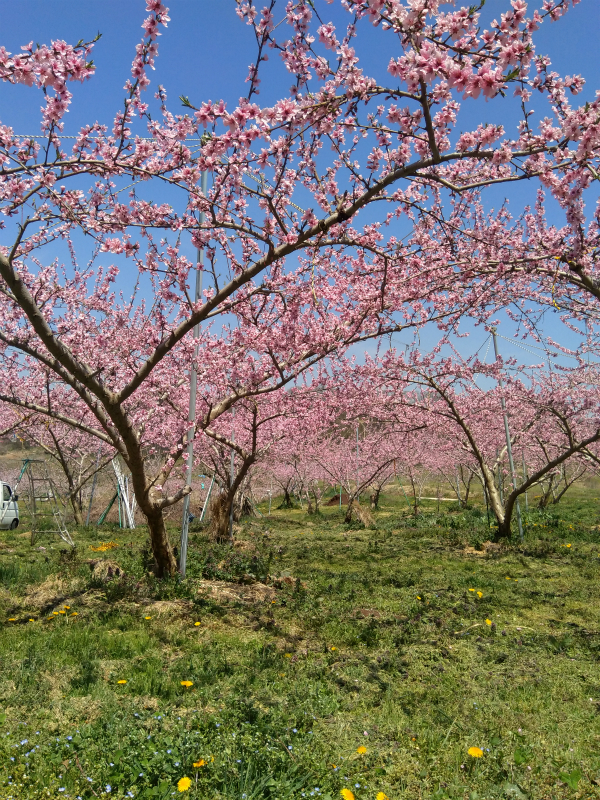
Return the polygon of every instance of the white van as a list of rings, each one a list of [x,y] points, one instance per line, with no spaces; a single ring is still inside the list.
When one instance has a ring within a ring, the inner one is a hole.
[[[19,522],[18,495],[13,493],[9,485],[0,481],[0,529],[17,529]]]

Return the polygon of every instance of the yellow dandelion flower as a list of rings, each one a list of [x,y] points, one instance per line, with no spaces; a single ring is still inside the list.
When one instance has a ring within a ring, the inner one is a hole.
[[[70,616],[77,616],[78,614],[78,612],[72,612]]]
[[[286,658],[292,658],[292,654],[290,653],[285,653],[284,656]]]
[[[53,620],[55,617],[53,615],[49,615],[47,619],[49,620]]]
[[[385,793],[383,792],[378,792],[376,796],[376,800],[389,800],[389,799]]]
[[[490,619],[486,619],[485,622],[486,624],[490,626],[492,625],[492,621]]]
[[[567,548],[570,548],[571,546],[570,542],[569,544],[566,545]]]
[[[511,580],[512,579],[508,576],[507,575],[505,579],[507,580]]]
[[[206,765],[206,761],[203,759],[199,759],[198,761],[193,763],[193,767],[195,768],[199,768],[204,766]]]
[[[186,688],[193,686],[193,682],[188,680],[185,680],[180,682],[181,685]]]
[[[484,594],[480,591],[479,592],[478,590],[477,595],[480,599],[483,595]]]
[[[177,788],[179,792],[184,792],[189,790],[192,784],[192,780],[188,777],[184,777],[179,780],[177,784]]]
[[[150,620],[153,618],[150,616],[145,616],[144,619],[146,620]]]
[[[57,613],[62,614],[66,614],[66,611],[63,609],[62,609]]]
[[[125,685],[127,682],[127,680],[123,679],[121,679],[117,681],[117,684],[121,685]]]
[[[419,596],[417,596],[416,599],[420,600],[423,599]]]
[[[58,613],[60,612],[54,611],[52,612],[54,616],[58,616]]]
[[[340,792],[341,797],[345,800],[355,800],[354,795],[349,789],[345,788],[343,788]]]
[[[468,753],[471,757],[476,758],[481,758],[483,755],[483,750],[477,747],[471,747],[468,749]]]
[[[29,621],[30,622],[34,622],[35,620],[33,618],[29,618],[28,622]]]
[[[66,605],[62,607],[66,610],[70,610],[70,606]]]
[[[201,625],[201,622],[200,621],[196,621],[193,625],[197,627]]]
[[[332,646],[331,649],[333,651],[337,650],[337,647],[336,646]]]
[[[361,755],[366,753],[367,752],[367,748],[364,746],[359,746],[356,752]]]
[[[475,589],[473,588],[469,588],[470,593],[471,592],[475,592]]]

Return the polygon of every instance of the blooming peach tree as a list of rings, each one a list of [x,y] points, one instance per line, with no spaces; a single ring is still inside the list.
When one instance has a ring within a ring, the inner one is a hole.
[[[216,421],[241,401],[282,390],[323,359],[337,357],[353,342],[471,312],[477,304],[472,272],[455,264],[430,236],[431,223],[443,225],[445,203],[488,186],[540,180],[560,194],[581,171],[576,157],[563,149],[577,120],[577,133],[594,147],[595,116],[585,109],[567,110],[535,132],[528,116],[532,91],[553,111],[566,91],[576,95],[583,83],[578,77],[559,79],[535,46],[535,30],[565,13],[575,0],[546,0],[533,10],[522,0],[503,1],[500,18],[482,24],[483,3],[461,10],[433,0],[345,0],[335,5],[335,25],[329,16],[331,4],[308,0],[283,5],[273,0],[261,11],[245,0],[237,1],[238,14],[251,28],[257,43],[256,59],[241,84],[246,93],[235,106],[202,98],[185,99],[185,114],[172,111],[160,85],[153,99],[144,94],[158,53],[158,38],[170,19],[161,0],[146,0],[146,16],[121,105],[109,125],[91,120],[77,131],[74,142],[65,138],[65,115],[71,106],[70,83],[93,77],[92,42],[25,46],[17,56],[0,48],[0,79],[42,91],[41,139],[18,135],[4,111],[0,129],[0,356],[4,376],[18,374],[21,380],[2,384],[0,400],[81,429],[120,453],[129,468],[138,505],[146,518],[159,574],[170,574],[177,568],[162,513],[192,490],[183,476],[185,442],[190,429],[197,440],[216,431]],[[260,104],[261,75],[270,52],[293,84],[284,97]],[[513,132],[485,123],[487,105],[515,92],[521,120]],[[187,377],[199,325],[199,411],[190,424],[187,419]],[[205,253],[203,294],[197,302],[191,289],[196,265],[185,254],[185,238]],[[370,76],[363,59],[376,41],[395,52]],[[130,297],[118,291],[123,268],[137,277]],[[61,404],[44,400],[38,388],[48,375]],[[461,111],[461,99],[481,107],[479,124]],[[177,475],[180,481],[170,494],[162,488]],[[209,190],[200,189],[203,172],[209,175]],[[470,238],[472,255],[480,245]]]

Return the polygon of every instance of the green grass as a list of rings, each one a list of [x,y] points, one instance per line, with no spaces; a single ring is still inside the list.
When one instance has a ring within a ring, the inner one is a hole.
[[[382,791],[392,800],[427,798],[600,798],[600,553],[597,505],[583,489],[548,512],[529,511],[524,543],[484,554],[483,543],[490,537],[485,511],[427,502],[416,520],[396,494],[384,497],[373,529],[345,525],[335,506],[316,518],[296,509],[245,522],[238,537],[245,547],[233,549],[208,543],[200,530],[192,535],[187,579],[159,582],[148,573],[149,556],[143,528],[132,533],[111,527],[78,531],[75,554],[58,540],[41,539],[32,550],[18,532],[3,532],[0,550],[0,798],[184,797],[253,800],[260,798],[339,798],[340,789],[349,788],[358,800],[373,800]],[[108,577],[92,570],[99,558],[118,563],[122,572]],[[90,550],[101,541],[115,541],[120,546],[101,553]],[[192,788],[180,796],[176,782],[185,775],[192,779]],[[482,758],[468,756],[469,747],[480,747]]]

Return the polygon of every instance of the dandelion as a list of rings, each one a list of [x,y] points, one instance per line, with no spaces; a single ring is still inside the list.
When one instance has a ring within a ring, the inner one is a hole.
[[[193,625],[197,627],[201,625],[201,622],[200,621],[196,621]]]
[[[376,800],[389,800],[389,799],[385,793],[383,792],[378,792],[376,796]]]
[[[183,687],[188,688],[192,686],[193,686],[193,682],[188,680],[184,680],[186,681],[181,681],[180,683]]]
[[[336,651],[337,649],[337,647],[333,646],[331,648],[332,651]]]
[[[146,620],[150,620],[153,618],[150,616],[145,616],[144,619]]]
[[[8,621],[11,622],[15,622],[16,620],[16,618],[9,618]]]
[[[469,588],[470,593],[471,592],[475,592],[475,589],[473,588]]]
[[[292,654],[290,653],[285,653],[284,656],[286,658],[291,658],[292,656]]]
[[[29,621],[30,622],[34,622],[35,620],[33,618],[29,618],[28,622]]]
[[[468,749],[468,753],[471,757],[476,758],[481,758],[483,755],[483,750],[478,747],[471,747]]]
[[[195,768],[199,768],[204,766],[206,765],[206,761],[204,759],[200,759],[199,761],[193,763],[193,767]]]
[[[179,792],[183,792],[188,791],[192,783],[191,779],[187,777],[184,777],[179,780],[177,784],[177,788]]]
[[[420,600],[423,599],[419,596],[418,595],[416,599]]]
[[[349,789],[345,788],[340,791],[340,793],[341,797],[345,800],[355,800],[354,795]]]
[[[125,685],[127,682],[127,680],[123,679],[117,681],[117,684],[121,685]]]
[[[77,616],[78,614],[78,612],[72,612],[70,616]]]
[[[357,753],[363,755],[361,754],[365,754],[367,752],[367,748],[364,746],[359,746],[357,749]]]
[[[60,612],[54,611],[52,612],[54,616],[58,616],[58,613]]]
[[[478,590],[477,595],[480,599],[483,595],[484,594],[480,591],[479,592]]]
[[[66,605],[62,607],[66,610],[70,610],[70,606]]]
[[[570,542],[569,544],[566,545],[567,548],[570,548],[571,546]]]
[[[492,625],[492,621],[490,619],[486,619],[485,622],[488,626],[491,626]]]
[[[63,609],[62,609],[57,613],[62,614],[66,614],[66,611]]]

